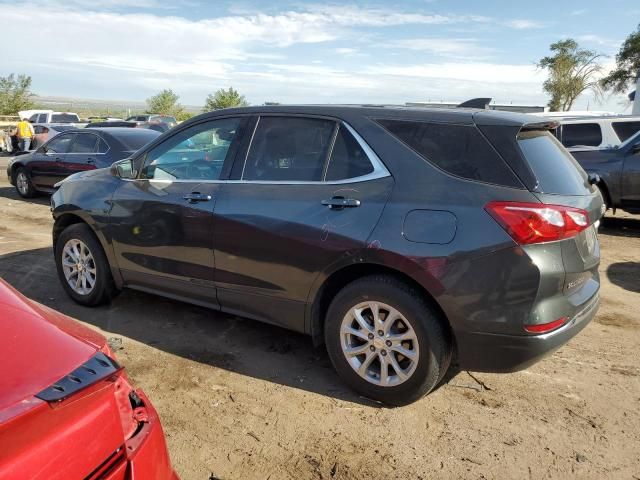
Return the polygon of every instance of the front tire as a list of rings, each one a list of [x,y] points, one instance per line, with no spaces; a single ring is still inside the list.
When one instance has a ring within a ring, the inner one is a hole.
[[[55,247],[55,259],[58,276],[67,294],[77,303],[87,306],[97,306],[109,302],[117,293],[106,256],[101,246],[90,227],[83,223],[69,225],[58,237]]]
[[[31,198],[35,197],[37,192],[34,187],[30,177],[27,171],[24,167],[21,167],[16,171],[15,182],[16,189],[19,195],[24,198]]]
[[[431,391],[445,375],[451,359],[451,347],[448,330],[444,321],[418,290],[392,276],[376,275],[362,278],[346,286],[334,299],[329,307],[325,324],[325,340],[330,358],[337,372],[349,386],[366,397],[396,406],[412,403]]]

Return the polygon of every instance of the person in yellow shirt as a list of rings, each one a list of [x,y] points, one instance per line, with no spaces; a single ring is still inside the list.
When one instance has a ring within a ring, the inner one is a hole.
[[[28,151],[31,145],[33,138],[35,134],[34,129],[31,123],[24,117],[17,125],[17,132],[19,147],[19,151]]]

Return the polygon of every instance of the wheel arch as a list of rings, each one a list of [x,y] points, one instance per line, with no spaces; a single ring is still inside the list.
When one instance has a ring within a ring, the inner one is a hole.
[[[429,305],[434,308],[447,327],[453,348],[455,349],[455,337],[449,320],[445,312],[430,291],[409,275],[395,268],[382,264],[366,262],[368,263],[356,263],[344,266],[334,271],[325,279],[317,290],[307,309],[307,318],[309,318],[308,329],[312,337],[314,346],[324,345],[324,324],[327,311],[332,300],[339,291],[348,284],[362,277],[381,274],[393,277],[411,286],[421,293]]]
[[[110,248],[109,244],[101,233],[97,231],[91,222],[74,212],[65,212],[58,215],[55,219],[52,233],[53,247],[55,251],[57,241],[61,233],[70,226],[76,224],[86,224],[96,238],[107,258],[114,282],[117,288],[121,289],[124,283],[113,254],[113,250]]]
[[[16,175],[19,168],[28,168],[25,164],[20,161],[16,161],[11,165],[10,172],[10,176],[11,184],[14,185],[16,180]]]

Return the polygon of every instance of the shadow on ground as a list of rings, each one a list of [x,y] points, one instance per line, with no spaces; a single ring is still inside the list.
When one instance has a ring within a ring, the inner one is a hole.
[[[632,292],[640,293],[640,262],[618,262],[610,265],[607,269],[607,277],[613,284]]]
[[[8,199],[13,200],[32,203],[43,205],[50,205],[50,195],[46,194],[39,194],[32,198],[24,198],[19,195],[16,190],[12,185],[8,187],[0,187],[0,196]],[[0,174],[4,174],[1,170]]]
[[[599,234],[624,237],[640,237],[640,221],[636,218],[632,218],[617,216],[619,217],[609,215],[602,219],[600,228],[599,229]]]
[[[352,392],[342,383],[333,369],[324,348],[313,349],[310,337],[277,327],[140,292],[125,289],[110,305],[94,308],[78,306],[68,298],[58,281],[51,248],[43,248],[0,256],[0,276],[26,296],[75,318],[117,335],[122,335],[178,356],[256,378],[344,400],[369,405],[376,404]]]

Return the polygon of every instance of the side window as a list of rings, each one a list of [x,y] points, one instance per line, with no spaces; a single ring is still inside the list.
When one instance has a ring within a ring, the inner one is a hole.
[[[346,127],[341,126],[337,135],[329,163],[325,179],[328,181],[341,180],[359,177],[373,172],[374,168],[366,154],[360,145]]]
[[[621,143],[625,141],[639,131],[640,131],[640,121],[631,121],[627,122],[613,122],[612,126],[615,132],[619,138]]]
[[[37,122],[38,114],[34,114],[27,120],[32,123],[33,123]]]
[[[92,134],[86,133],[77,133],[67,153],[81,154],[94,153],[96,152],[96,145],[98,138],[97,136]]]
[[[562,125],[562,142],[565,147],[582,146],[599,146],[602,142],[602,134],[600,125],[596,123],[581,123],[579,124],[566,124]]]
[[[245,180],[272,181],[321,181],[335,127],[335,121],[311,118],[266,116],[259,119],[247,157],[242,177]]]
[[[64,134],[54,137],[45,147],[45,153],[58,153],[60,154],[67,153],[69,146],[74,135],[72,134]]]
[[[47,121],[47,114],[40,114],[38,117],[38,123],[46,123]]]
[[[473,126],[464,125],[431,123],[418,121],[390,120],[377,120],[389,132],[411,148],[428,161],[448,173],[467,179],[518,188],[523,187],[513,172],[478,130]]]
[[[103,154],[108,152],[109,148],[109,146],[105,141],[104,139],[100,138],[99,141],[98,146],[97,153]]]
[[[230,154],[232,142],[237,139],[240,127],[241,118],[227,118],[201,123],[190,127],[170,137],[149,152],[141,174],[142,178],[162,180],[215,180],[219,179],[225,162]]]

